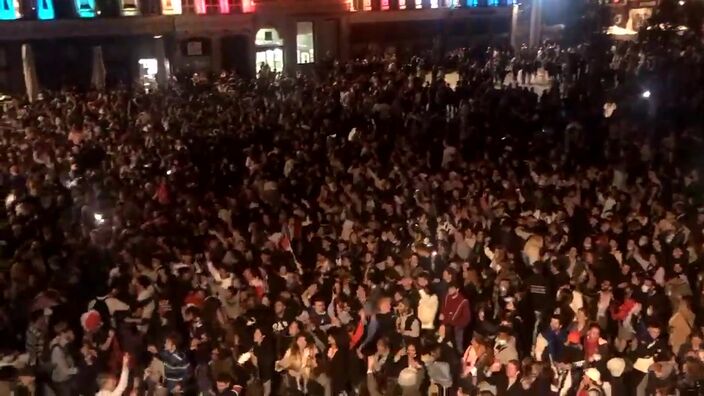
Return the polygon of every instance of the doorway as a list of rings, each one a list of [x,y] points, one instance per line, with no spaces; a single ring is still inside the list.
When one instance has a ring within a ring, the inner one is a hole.
[[[222,38],[222,61],[223,69],[230,71],[235,71],[240,76],[250,78],[254,69],[250,53],[251,44],[250,43],[250,37],[245,35],[234,35],[232,36],[226,36]]]
[[[265,68],[272,72],[282,72],[284,68],[284,60],[283,51],[284,43],[277,30],[273,28],[263,28],[258,30],[255,37],[256,55],[256,70],[258,74],[264,68]]]

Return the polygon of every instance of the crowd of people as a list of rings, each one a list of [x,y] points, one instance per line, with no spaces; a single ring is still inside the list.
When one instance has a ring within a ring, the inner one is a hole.
[[[532,86],[497,83],[496,72],[513,72],[500,51],[468,50],[457,54],[458,86],[445,84],[442,68],[434,67],[428,82],[423,68],[396,60],[333,64],[323,77],[265,76],[249,81],[225,75],[213,83],[185,79],[164,90],[146,94],[119,89],[102,92],[46,92],[34,103],[18,100],[3,105],[0,144],[0,187],[5,200],[1,214],[0,275],[0,394],[27,395],[434,395],[575,395],[579,396],[703,394],[704,220],[701,117],[704,102],[702,46],[682,37],[665,41],[621,43],[609,48],[594,44],[565,51],[553,46],[526,71],[548,66],[552,86],[537,92]]]

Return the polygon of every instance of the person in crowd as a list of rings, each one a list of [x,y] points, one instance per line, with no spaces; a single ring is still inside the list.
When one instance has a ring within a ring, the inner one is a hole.
[[[111,374],[101,375],[98,377],[97,381],[99,385],[99,390],[96,394],[96,396],[122,396],[129,384],[128,382],[129,378],[129,364],[130,358],[126,353],[123,357],[121,373],[119,379],[115,379]]]
[[[606,44],[590,40],[572,48],[548,41],[538,49],[462,48],[432,58],[423,53],[383,55],[333,62],[299,75],[265,69],[253,80],[226,73],[215,79],[177,75],[162,89],[150,92],[116,86],[102,91],[74,88],[43,92],[37,100],[12,99],[0,108],[0,245],[5,271],[0,271],[0,349],[3,364],[21,366],[3,373],[3,385],[62,395],[127,394],[291,394],[360,395],[425,394],[430,386],[450,394],[551,394],[588,396],[606,394],[694,394],[704,388],[702,338],[704,282],[704,199],[701,125],[704,48],[693,29],[670,35],[646,29],[635,41]]]

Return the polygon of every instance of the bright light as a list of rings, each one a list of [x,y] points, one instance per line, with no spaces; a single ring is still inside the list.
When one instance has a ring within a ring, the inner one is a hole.
[[[163,37],[162,35],[154,35],[153,38],[155,39],[159,39]]]
[[[677,3],[681,6],[683,6],[685,3],[685,1],[683,0],[681,0]]]
[[[648,90],[647,90],[643,92],[642,95],[643,98],[647,99],[651,97],[651,92]]]
[[[104,216],[100,213],[95,213],[94,215],[94,219],[96,223],[96,224],[100,225],[101,224],[104,222]]]

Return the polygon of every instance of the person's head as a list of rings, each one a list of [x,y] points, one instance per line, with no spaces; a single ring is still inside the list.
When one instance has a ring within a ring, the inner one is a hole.
[[[410,303],[407,298],[403,298],[398,302],[397,306],[398,312],[399,314],[403,315],[410,312],[411,310]]]
[[[654,290],[655,289],[654,280],[650,278],[645,278],[647,279],[644,279],[642,284],[641,287],[641,291],[646,294],[651,294]]]
[[[451,296],[456,296],[459,291],[459,289],[457,285],[451,283],[448,287],[448,294]]]
[[[596,323],[592,323],[589,328],[587,335],[588,338],[594,340],[598,340],[600,337],[600,326]]]
[[[661,334],[661,328],[659,324],[653,321],[648,324],[647,331],[652,340],[654,340],[659,339],[659,338]]]
[[[279,299],[275,301],[274,306],[274,313],[277,315],[281,315],[285,312],[286,306],[284,302],[281,300]]]
[[[314,303],[314,309],[317,314],[322,314],[326,312],[326,305],[324,300],[320,299],[316,299]]]
[[[327,340],[330,347],[337,347],[337,341],[333,334],[328,334]]]
[[[415,344],[411,343],[409,343],[406,347],[406,353],[409,358],[414,359],[416,358],[417,354],[417,348]]]
[[[448,268],[449,269],[445,269],[442,274],[443,281],[444,281],[447,283],[453,283],[454,279],[454,272],[453,270]]]
[[[506,376],[510,378],[516,378],[520,373],[520,368],[521,366],[519,361],[514,359],[508,362],[506,366]]]
[[[383,313],[387,313],[391,311],[391,299],[388,297],[384,297],[379,300],[378,307],[379,312]]]
[[[383,337],[382,337],[377,341],[376,346],[376,348],[377,352],[381,354],[385,354],[389,352],[389,342],[387,338]]]
[[[164,345],[164,349],[169,352],[174,352],[177,348],[180,341],[180,337],[176,333],[172,333],[165,338]]]
[[[256,328],[253,334],[253,340],[255,343],[260,344],[264,341],[265,337],[265,335],[261,328]]]
[[[225,373],[221,373],[217,376],[216,381],[216,387],[218,391],[219,392],[223,392],[227,389],[231,387],[232,382],[232,378],[227,374]]]
[[[296,337],[296,341],[295,342],[297,347],[301,350],[305,349],[308,344],[308,341],[306,336],[302,334],[300,334]]]
[[[288,332],[289,336],[296,337],[301,331],[301,325],[298,321],[294,321],[289,324],[288,328]]]
[[[66,328],[61,330],[61,331],[58,335],[58,341],[61,346],[65,346],[69,344],[74,341],[75,338],[74,333],[70,328]]]
[[[562,325],[561,320],[559,316],[553,316],[550,321],[550,329],[553,331],[559,331],[562,327]]]
[[[117,385],[117,379],[114,374],[108,373],[102,373],[98,375],[97,380],[98,386],[100,390],[106,390],[110,391],[114,390]]]
[[[428,275],[424,273],[422,273],[418,275],[416,279],[416,283],[420,289],[425,289],[428,285],[429,284],[428,279]]]

